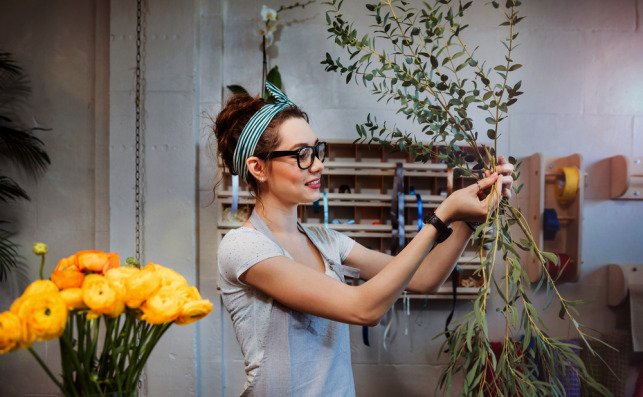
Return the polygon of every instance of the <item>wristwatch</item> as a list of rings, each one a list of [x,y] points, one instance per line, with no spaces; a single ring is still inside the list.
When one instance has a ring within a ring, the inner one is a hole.
[[[433,213],[425,218],[423,222],[432,224],[436,228],[438,235],[436,239],[436,243],[440,243],[444,241],[452,234],[453,230],[449,227]]]

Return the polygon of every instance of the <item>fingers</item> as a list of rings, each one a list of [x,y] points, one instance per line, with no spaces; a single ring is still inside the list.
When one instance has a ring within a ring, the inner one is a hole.
[[[501,179],[502,178],[498,178],[498,173],[494,173],[489,176],[483,179],[478,180],[478,185],[481,191],[491,186],[495,183],[497,179]]]

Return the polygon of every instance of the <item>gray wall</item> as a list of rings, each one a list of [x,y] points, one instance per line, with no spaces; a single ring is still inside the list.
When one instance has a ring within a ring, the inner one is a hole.
[[[259,91],[261,64],[260,38],[256,32],[262,1],[185,1],[149,0],[145,11],[144,72],[144,177],[145,217],[143,258],[175,268],[215,303],[214,313],[192,326],[171,328],[148,365],[145,387],[148,396],[201,395],[237,395],[244,381],[243,362],[227,313],[221,308],[216,289],[215,206],[209,206],[214,169],[206,151],[207,114],[216,115],[225,97],[227,84],[242,84],[253,92]],[[21,178],[33,201],[10,205],[8,211],[24,255],[32,264],[29,277],[36,278],[35,260],[29,249],[33,241],[46,241],[51,247],[47,269],[52,270],[58,258],[89,248],[117,251],[126,257],[134,252],[134,131],[135,1],[20,1],[0,4],[0,48],[14,53],[31,76],[34,94],[31,101],[37,122],[54,130],[40,133],[52,158],[52,167],[38,183]],[[564,297],[596,300],[581,311],[580,322],[607,334],[617,330],[617,314],[605,306],[605,265],[611,263],[643,263],[642,203],[609,201],[609,168],[606,159],[615,154],[643,155],[643,63],[642,0],[593,1],[526,1],[521,12],[528,17],[519,25],[521,45],[513,57],[525,66],[518,75],[525,91],[504,126],[499,151],[519,157],[539,152],[551,157],[582,153],[587,174],[583,234],[583,265],[580,282],[560,287]],[[364,121],[368,112],[395,121],[395,109],[370,98],[363,86],[345,85],[341,77],[323,72],[320,62],[325,52],[340,53],[327,38],[323,5],[317,4],[283,14],[270,61],[280,67],[289,96],[311,114],[311,124],[321,139],[354,139],[354,124]],[[360,328],[352,327],[353,366],[359,395],[432,395],[441,367],[437,357],[440,342],[431,339],[442,330],[449,303],[413,301],[410,317],[404,316],[399,302],[397,332],[385,351],[382,346],[383,327],[371,329],[371,348],[362,345]],[[56,395],[55,389],[25,350],[0,357],[0,395]],[[471,10],[470,39],[480,43],[480,51],[493,65],[503,59],[495,12],[478,1]],[[0,309],[6,309],[22,288],[13,280],[0,286]],[[360,2],[345,2],[345,13],[356,18],[358,27],[369,25]],[[557,319],[557,310],[542,313],[554,333],[566,337],[567,324]],[[36,343],[36,348],[52,366],[57,364],[57,343]],[[501,339],[501,329],[491,329],[492,339]],[[467,303],[460,303],[456,314],[466,312]]]

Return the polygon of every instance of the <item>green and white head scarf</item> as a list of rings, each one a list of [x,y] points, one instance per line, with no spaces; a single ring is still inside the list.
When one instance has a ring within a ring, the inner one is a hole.
[[[242,131],[235,149],[233,159],[233,174],[239,175],[248,184],[248,172],[246,160],[253,155],[258,141],[268,125],[279,112],[288,107],[297,107],[281,90],[269,82],[265,82],[266,88],[276,100],[276,102],[264,106],[256,113],[252,116]]]

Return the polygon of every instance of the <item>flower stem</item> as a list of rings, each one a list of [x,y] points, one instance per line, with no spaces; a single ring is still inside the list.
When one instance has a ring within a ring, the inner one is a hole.
[[[41,257],[41,262],[39,270],[39,275],[41,280],[44,280],[43,274],[43,270],[45,262],[45,255],[40,255]]]
[[[49,369],[48,367],[42,360],[39,356],[33,349],[32,347],[29,347],[28,350],[37,361],[40,365],[43,368],[50,378],[58,387],[64,394],[66,397],[70,397],[69,393],[67,391],[63,386],[56,378]]]

